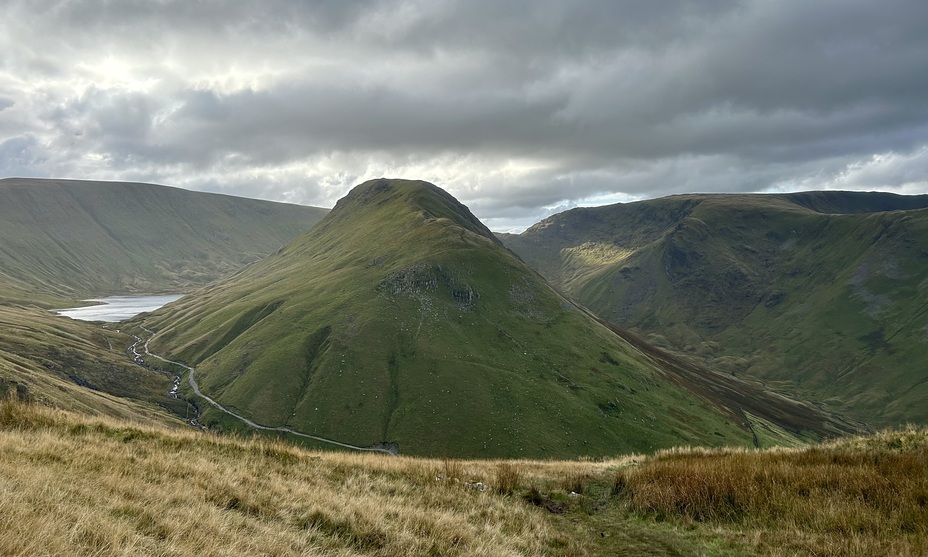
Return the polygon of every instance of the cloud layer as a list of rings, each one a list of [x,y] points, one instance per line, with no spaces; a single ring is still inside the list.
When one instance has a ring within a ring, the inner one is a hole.
[[[850,1],[838,0],[613,2],[609,1],[270,1],[8,0],[0,6],[0,176],[40,176],[147,181],[253,197],[329,206],[358,181],[381,176],[425,178],[447,188],[496,230],[529,225],[557,208],[697,191],[782,191],[800,189],[878,189],[908,193],[928,192],[928,34],[928,4],[921,0]]]

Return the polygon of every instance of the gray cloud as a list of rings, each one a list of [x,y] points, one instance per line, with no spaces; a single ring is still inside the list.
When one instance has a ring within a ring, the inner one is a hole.
[[[0,144],[0,173],[10,176],[30,176],[33,169],[42,165],[45,161],[46,157],[36,138],[30,135],[24,135],[3,140]]]
[[[928,5],[920,0],[822,1],[501,2],[475,1],[306,2],[291,0],[209,2],[72,0],[68,2],[11,0],[0,8],[0,173],[81,178],[146,180],[202,190],[329,206],[358,180],[384,175],[429,179],[449,189],[497,230],[528,225],[558,207],[692,191],[777,191],[818,188],[881,189],[911,193],[928,191],[928,75],[923,68],[928,56]]]

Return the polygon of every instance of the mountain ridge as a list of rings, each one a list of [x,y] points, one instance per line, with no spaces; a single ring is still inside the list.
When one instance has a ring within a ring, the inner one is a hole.
[[[186,290],[220,277],[270,253],[321,219],[327,210],[138,183],[8,178],[0,180],[0,235],[5,239],[0,248],[0,299],[10,303],[39,303],[48,308],[74,302],[83,297],[111,294],[173,292]]]
[[[928,419],[917,403],[923,379],[912,362],[925,361],[927,335],[918,332],[928,325],[924,312],[927,270],[924,246],[928,235],[928,196],[851,192],[809,192],[797,194],[715,194],[685,195],[595,208],[575,209],[546,219],[520,235],[502,235],[503,242],[560,289],[579,300],[599,316],[646,337],[650,342],[707,366],[765,382],[771,386],[878,425]]]

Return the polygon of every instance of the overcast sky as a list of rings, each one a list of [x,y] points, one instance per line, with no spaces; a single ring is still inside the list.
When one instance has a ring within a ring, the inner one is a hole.
[[[426,179],[450,191],[496,231],[523,227],[564,208],[692,192],[741,192],[849,189],[928,193],[928,3],[924,0],[615,1],[473,0],[466,1],[140,0],[1,0],[0,5],[0,177],[18,176],[145,181],[200,190],[329,207],[357,182],[380,176]]]

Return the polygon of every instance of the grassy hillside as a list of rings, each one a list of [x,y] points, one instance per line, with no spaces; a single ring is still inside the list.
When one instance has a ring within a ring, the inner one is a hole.
[[[155,423],[182,426],[186,408],[186,402],[168,397],[175,376],[135,365],[125,351],[135,341],[132,337],[114,327],[108,328],[55,316],[50,312],[29,307],[0,306],[0,397],[11,397],[88,414],[97,414]]]
[[[186,291],[223,276],[269,254],[319,221],[327,211],[322,209],[202,193],[148,184],[9,178],[0,182],[0,303],[39,303],[46,307],[63,306],[85,297],[112,294],[172,292]]]
[[[799,449],[762,451],[685,449],[666,451],[652,457],[628,456],[599,461],[460,461],[305,451],[278,441],[221,437],[192,430],[175,431],[105,418],[92,418],[3,399],[0,408],[0,552],[5,555],[414,555],[924,555],[928,550],[928,433],[911,429]]]
[[[694,361],[744,377],[755,377],[780,390],[814,398],[824,405],[879,425],[928,420],[928,383],[924,365],[928,360],[928,223],[928,196],[829,192],[782,195],[689,195],[604,207],[572,210],[545,220],[518,236],[504,236],[507,245],[557,286],[602,317],[641,334],[658,345],[687,355]]]
[[[754,443],[750,423],[740,407],[720,401],[712,392],[694,393],[684,382],[671,380],[647,355],[559,295],[500,244],[485,227],[445,191],[424,182],[381,180],[359,185],[314,229],[272,256],[225,281],[192,294],[144,319],[145,326],[158,332],[151,346],[158,352],[194,365],[201,389],[221,403],[265,426],[282,426],[360,446],[391,442],[406,454],[549,457],[651,450],[682,443],[717,445]],[[795,411],[817,416],[803,427],[770,426],[771,438],[782,441],[840,433],[843,426],[805,406],[793,405]],[[216,411],[205,415],[219,422]]]

